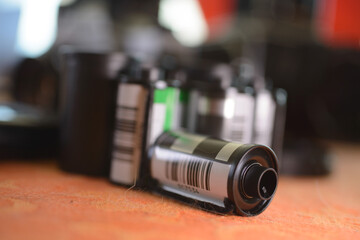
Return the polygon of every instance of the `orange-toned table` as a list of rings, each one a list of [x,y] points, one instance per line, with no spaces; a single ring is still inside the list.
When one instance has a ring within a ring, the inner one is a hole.
[[[323,178],[303,178],[281,177],[275,198],[267,210],[259,216],[247,218],[236,216],[222,216],[203,211],[163,197],[139,191],[135,191],[112,185],[105,179],[99,179],[65,173],[58,169],[55,163],[47,162],[0,162],[0,239],[152,239],[156,240],[165,239],[258,239],[360,239],[360,145],[329,144],[335,157],[335,170],[331,176]]]

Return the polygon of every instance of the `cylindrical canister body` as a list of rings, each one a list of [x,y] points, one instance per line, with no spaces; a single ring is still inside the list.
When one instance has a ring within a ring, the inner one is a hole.
[[[194,81],[194,86],[190,92],[190,96],[188,124],[188,131],[195,133],[204,134],[232,141],[244,143],[250,143],[252,139],[254,116],[254,108],[255,102],[254,97],[251,93],[244,91],[244,87],[239,84],[240,80],[235,78],[230,66],[220,64],[213,67],[212,72],[209,76],[200,76],[198,81]]]
[[[190,105],[189,110],[191,111],[188,125],[190,132],[209,135],[237,142],[246,143],[251,143],[252,138],[254,115],[254,97],[249,94],[239,92],[235,87],[229,87],[227,90],[219,89],[211,91],[196,89],[192,89],[190,96]]]
[[[145,84],[139,83],[120,83],[118,87],[118,93],[116,109],[115,124],[113,135],[113,144],[111,160],[110,180],[116,183],[127,185],[133,185],[140,174],[140,163],[143,156],[143,152],[146,142],[146,117],[148,114],[149,88]]]
[[[158,187],[173,194],[209,204],[224,209],[224,211],[233,211],[240,215],[251,216],[261,213],[268,205],[272,199],[277,185],[277,176],[278,168],[277,159],[273,151],[266,146],[236,143],[207,137],[202,135],[198,135],[175,131],[163,133],[157,140],[151,151],[151,158],[150,163],[151,177],[156,180]]]
[[[111,140],[111,128],[113,120],[113,105],[116,93],[116,86],[114,80],[118,71],[124,67],[127,60],[126,55],[119,53],[105,54],[73,51],[64,54],[61,87],[61,114],[60,137],[60,164],[61,168],[67,171],[92,175],[108,176],[109,172],[109,148]]]
[[[191,109],[189,125],[190,131],[196,133],[209,135],[226,139],[231,139],[232,133],[232,126],[234,118],[235,109],[235,105],[236,89],[232,88],[225,90],[219,89],[210,91],[208,90],[192,89],[190,96],[190,111]]]

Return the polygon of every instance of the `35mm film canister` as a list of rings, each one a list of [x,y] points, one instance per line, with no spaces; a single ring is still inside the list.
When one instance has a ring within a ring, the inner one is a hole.
[[[86,52],[66,49],[63,56],[63,65],[61,87],[61,110],[60,139],[60,165],[63,170],[71,172],[91,175],[96,176],[108,176],[110,165],[109,155],[111,139],[111,128],[113,120],[116,91],[116,82],[112,80],[116,77],[118,71],[125,67],[128,57],[121,53],[102,53]]]
[[[257,215],[264,211],[273,198],[277,186],[278,176],[278,166],[277,159],[273,151],[266,146],[249,144],[240,144],[193,134],[175,131],[170,131],[162,134],[158,139],[151,151],[151,176],[155,181],[158,187],[165,192],[169,192],[180,198],[186,198],[195,200],[200,203],[207,203],[202,206],[213,206],[217,209],[233,212],[244,216],[252,216]]]
[[[198,74],[199,76],[192,76],[195,81],[193,81],[193,87],[190,92],[190,98],[188,124],[187,124],[189,132],[204,134],[219,138],[237,142],[251,142],[252,138],[254,114],[254,96],[246,91],[239,78],[235,78],[231,68],[225,64],[219,64],[214,66],[210,69],[211,73],[206,72]]]

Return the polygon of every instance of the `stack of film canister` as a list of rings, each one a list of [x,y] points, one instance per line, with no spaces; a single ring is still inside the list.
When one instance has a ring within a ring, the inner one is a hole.
[[[130,186],[150,187],[185,201],[195,201],[200,206],[210,210],[235,213],[246,216],[252,216],[261,213],[268,205],[272,199],[277,186],[278,166],[277,159],[270,147],[249,143],[254,142],[254,132],[256,132],[256,111],[257,97],[252,86],[251,77],[244,80],[244,74],[229,64],[217,64],[208,69],[196,69],[185,74],[183,70],[169,69],[143,65],[134,60],[126,70],[119,74],[117,92],[115,126],[114,124],[110,180],[115,183]]]

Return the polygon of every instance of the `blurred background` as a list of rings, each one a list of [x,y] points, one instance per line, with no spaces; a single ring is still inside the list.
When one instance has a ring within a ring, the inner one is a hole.
[[[0,0],[0,104],[0,119],[1,123],[0,152],[1,158],[17,156],[20,143],[25,155],[32,155],[36,149],[43,154],[51,155],[56,152],[56,139],[61,90],[61,54],[72,49],[95,52],[122,52],[141,61],[151,63],[158,62],[160,57],[167,56],[166,62],[176,61],[180,66],[191,66],[200,61],[230,63],[234,58],[245,57],[253,62],[257,73],[270,80],[275,88],[284,88],[288,94],[285,136],[285,145],[313,145],[313,139],[323,139],[359,142],[360,136],[360,43],[360,1],[353,0],[169,0]],[[29,130],[26,125],[37,126],[35,142],[33,135],[25,140],[22,133]],[[24,127],[20,134],[9,130],[14,125]]]

